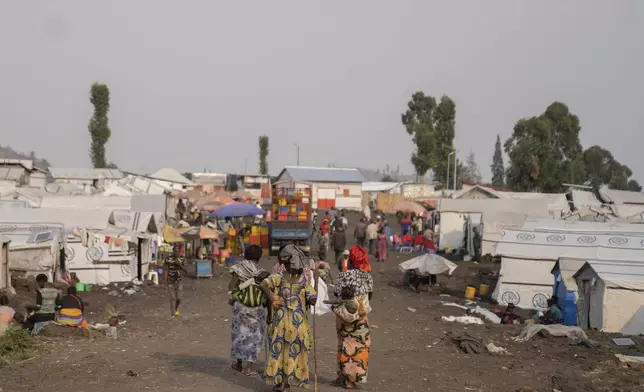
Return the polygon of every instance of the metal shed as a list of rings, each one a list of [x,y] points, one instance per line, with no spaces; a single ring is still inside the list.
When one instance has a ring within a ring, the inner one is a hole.
[[[364,177],[358,169],[352,168],[334,168],[291,166],[286,166],[278,176],[277,181],[282,181],[286,180],[308,182],[312,184],[313,208],[322,209],[329,209],[333,207],[340,209],[357,210],[361,210],[362,196],[362,185],[364,181]]]

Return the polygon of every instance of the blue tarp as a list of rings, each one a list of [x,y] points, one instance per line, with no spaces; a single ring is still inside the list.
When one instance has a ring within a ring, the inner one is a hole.
[[[261,209],[252,204],[249,204],[236,202],[225,206],[210,214],[210,218],[213,219],[217,217],[242,217],[251,216],[264,215],[264,210]]]

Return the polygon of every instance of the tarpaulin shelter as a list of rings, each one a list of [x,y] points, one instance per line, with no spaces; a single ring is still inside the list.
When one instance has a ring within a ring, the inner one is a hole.
[[[249,204],[237,202],[225,206],[219,209],[210,215],[211,218],[222,217],[246,217],[251,216],[264,215],[265,211],[252,204]]]
[[[219,239],[219,233],[211,228],[204,226],[199,227],[194,227],[184,232],[180,235],[186,240],[210,239]]]
[[[418,274],[422,276],[443,274],[444,273],[451,275],[457,267],[456,264],[437,254],[425,254],[406,261],[399,264],[399,269],[404,272],[415,270]]]
[[[164,242],[170,243],[174,243],[185,242],[185,239],[180,235],[183,233],[191,229],[189,228],[174,228],[166,224],[163,231],[163,236]]]
[[[421,216],[426,216],[427,212],[427,209],[417,202],[405,200],[395,204],[393,207],[393,211],[395,212],[399,211],[404,212],[414,213]]]

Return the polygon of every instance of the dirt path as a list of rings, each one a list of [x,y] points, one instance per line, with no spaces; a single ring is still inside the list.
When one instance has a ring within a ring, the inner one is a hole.
[[[461,310],[440,305],[439,298],[413,292],[397,285],[401,278],[396,265],[405,259],[399,254],[393,254],[385,264],[375,264],[373,273],[376,286],[370,318],[373,344],[367,391],[550,391],[557,387],[564,391],[643,391],[643,372],[617,367],[608,337],[599,336],[603,347],[592,349],[569,345],[568,339],[542,338],[526,343],[512,343],[509,338],[517,334],[521,327],[507,326],[466,326],[439,321],[442,315],[463,315]],[[220,268],[214,280],[186,280],[182,317],[177,320],[170,319],[167,296],[160,287],[146,287],[143,293],[117,298],[108,296],[106,290],[85,294],[91,321],[103,321],[102,311],[108,302],[127,313],[127,324],[120,329],[118,340],[98,339],[40,338],[41,348],[36,359],[0,371],[0,391],[50,392],[56,390],[133,392],[143,390],[170,391],[260,391],[269,390],[258,377],[244,377],[230,371],[230,308],[226,301],[228,270]],[[335,320],[331,314],[316,318],[318,368],[320,391],[337,390],[329,384],[335,377]],[[492,339],[514,355],[506,357],[460,353],[448,336],[465,330]],[[265,260],[264,267],[271,267],[274,261]],[[129,370],[138,376],[128,376]]]

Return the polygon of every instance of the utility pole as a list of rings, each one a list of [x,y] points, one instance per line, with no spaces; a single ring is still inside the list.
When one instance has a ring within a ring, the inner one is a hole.
[[[453,151],[449,153],[447,159],[447,169],[446,180],[445,189],[448,189],[449,187],[450,163],[451,156],[454,155],[456,151]],[[455,166],[456,168],[456,164],[455,162]],[[454,189],[455,191],[455,188]]]
[[[457,150],[454,150],[454,161],[455,159],[454,166],[454,177],[453,181],[454,187],[453,185],[453,190],[456,191],[457,169],[457,159],[456,154]]]
[[[295,143],[293,143],[296,148],[297,158],[297,162],[296,166],[300,166],[300,148],[299,144]]]

